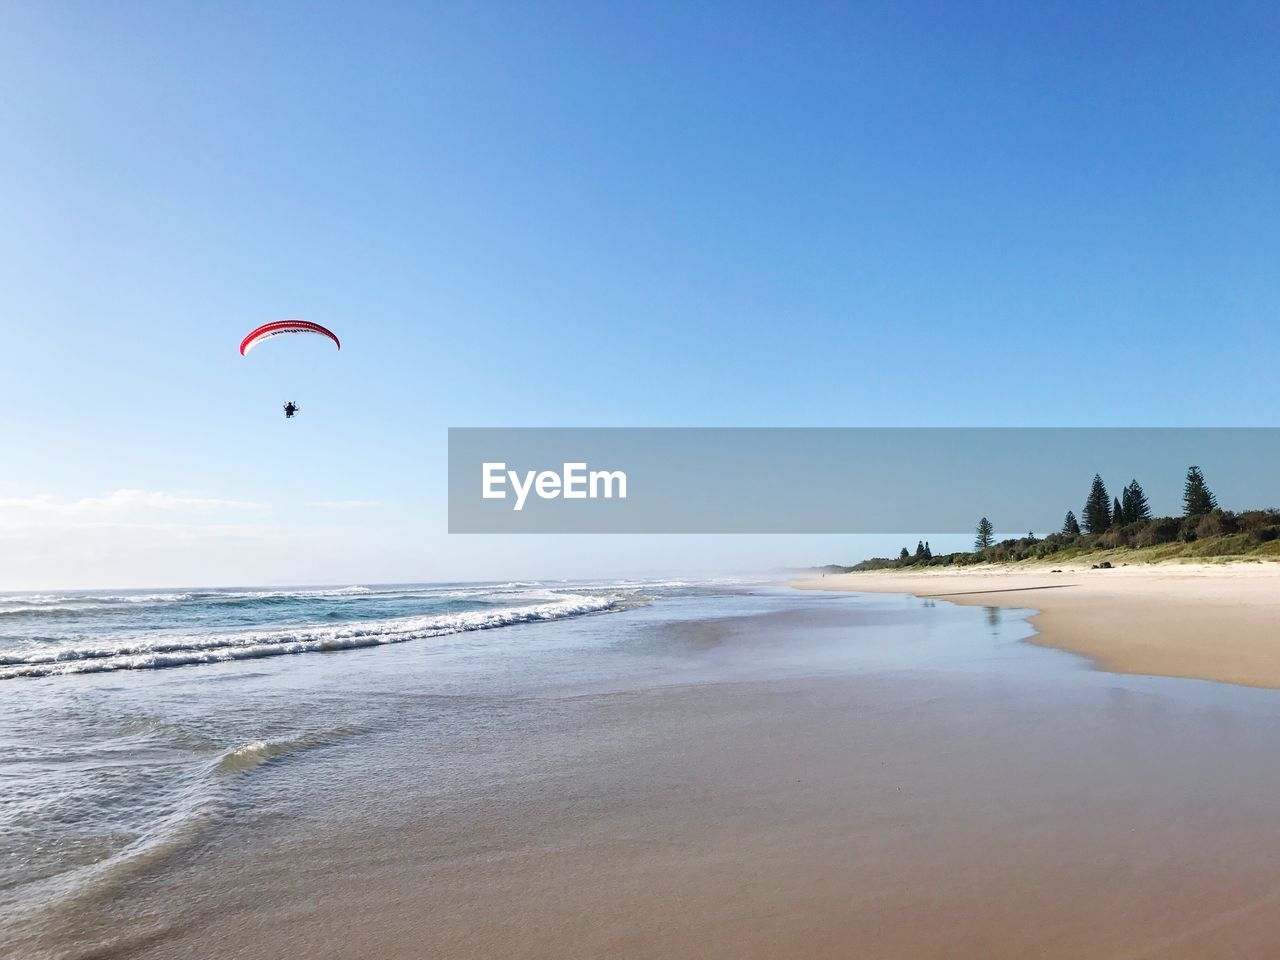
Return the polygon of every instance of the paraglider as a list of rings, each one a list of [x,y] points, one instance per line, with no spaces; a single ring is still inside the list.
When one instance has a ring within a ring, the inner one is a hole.
[[[303,320],[292,319],[276,321],[261,325],[248,333],[240,343],[240,354],[245,357],[251,349],[266,340],[284,334],[312,334],[326,337],[333,342],[336,348],[341,350],[341,344],[338,338],[333,332],[318,324]],[[286,419],[292,419],[301,408],[293,401],[288,401],[283,407]]]
[[[243,357],[258,344],[273,337],[284,334],[316,334],[329,338],[340,351],[341,347],[339,339],[333,332],[318,324],[302,320],[282,320],[268,323],[258,327],[245,336],[240,345],[240,353]]]

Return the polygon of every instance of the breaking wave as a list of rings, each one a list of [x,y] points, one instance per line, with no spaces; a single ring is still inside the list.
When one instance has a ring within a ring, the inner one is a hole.
[[[266,631],[245,631],[145,638],[106,638],[93,642],[68,642],[0,654],[0,679],[143,669],[152,669],[253,659],[272,656],[353,649],[405,642],[531,622],[555,620],[619,609],[627,604],[627,596],[591,596],[571,594],[545,594],[543,602],[510,607],[405,617],[325,627],[312,626]]]

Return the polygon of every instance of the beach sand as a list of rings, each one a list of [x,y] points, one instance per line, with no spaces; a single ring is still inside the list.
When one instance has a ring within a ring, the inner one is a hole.
[[[1100,570],[1078,565],[987,566],[968,568],[937,568],[920,572],[894,570],[832,575],[794,584],[807,589],[902,593],[986,606],[1033,608],[1040,612],[1031,619],[1039,633],[1028,642],[1062,649],[1088,657],[1103,669],[1114,672],[1212,680],[1242,685],[1280,689],[1280,563],[1261,563],[1132,565]]]
[[[281,839],[253,851],[209,849],[197,864],[142,885],[120,904],[124,944],[89,955],[134,960],[480,957],[561,960],[565,958],[956,958],[960,960],[1264,957],[1280,944],[1279,825],[1273,815],[1280,771],[1256,759],[1279,746],[1273,719],[1224,718],[1136,693],[1098,690],[1082,699],[1012,685],[817,680],[705,686],[580,699],[560,709],[551,743],[579,740],[592,745],[593,762],[550,768],[545,776],[501,782],[463,803],[422,803],[416,812],[395,805],[309,836]]]

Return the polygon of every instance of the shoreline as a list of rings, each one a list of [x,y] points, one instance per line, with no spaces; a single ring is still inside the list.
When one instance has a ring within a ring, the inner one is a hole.
[[[512,700],[480,686],[425,700],[418,696],[425,673],[400,669],[415,697],[397,700],[395,731],[257,769],[243,798],[255,813],[229,819],[201,846],[148,871],[56,927],[55,937],[84,944],[69,956],[153,960],[314,956],[338,960],[470,955],[519,960],[598,956],[725,960],[953,957],[962,960],[1265,956],[1280,937],[1273,901],[1279,837],[1270,814],[1280,769],[1255,760],[1280,746],[1279,706],[1257,712],[1232,706],[1251,699],[1234,690],[1214,712],[1148,681],[1096,683],[1087,671],[1012,643],[1026,633],[1022,620],[990,625],[981,608],[899,602],[814,603],[777,608],[740,597],[728,608],[682,609],[631,637],[668,658],[690,656],[713,668],[677,685],[612,685],[610,691],[528,689]],[[824,669],[784,676],[776,669],[793,656]],[[916,670],[959,657],[979,670]],[[409,667],[413,651],[400,646],[392,656]],[[771,667],[763,658],[782,649],[788,656]],[[311,801],[325,783],[325,804]]]
[[[1093,674],[1078,663],[1025,647],[1027,609],[994,617],[981,606],[997,593],[964,594],[965,606],[873,597],[720,590],[598,618],[513,625],[484,645],[398,644],[331,657],[269,658],[259,668],[140,672],[130,679],[70,678],[85,703],[118,712],[124,690],[145,693],[136,703],[159,704],[167,729],[206,730],[224,743],[307,744],[210,777],[215,789],[200,836],[22,917],[0,917],[0,951],[37,960],[321,957],[338,960],[481,956],[512,960],[599,956],[726,960],[954,957],[958,960],[1269,956],[1280,939],[1274,896],[1280,837],[1272,815],[1280,768],[1256,760],[1280,750],[1280,701],[1265,693]],[[1037,593],[987,575],[974,589],[998,589],[1007,603],[1033,607]],[[35,684],[7,704],[42,720],[47,687]],[[962,590],[959,580],[928,577],[929,593]],[[111,712],[95,716],[92,732],[112,728]]]
[[[1107,672],[1203,680],[1280,690],[1280,563],[1219,563],[1132,565],[1094,571],[1081,564],[1019,566],[993,565],[920,571],[887,570],[827,575],[791,583],[799,589],[878,593],[900,593],[970,605],[1036,609],[1029,619],[1038,632],[1026,642],[1078,654]]]

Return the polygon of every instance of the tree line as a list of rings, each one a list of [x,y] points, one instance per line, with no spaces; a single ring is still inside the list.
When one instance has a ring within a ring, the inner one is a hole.
[[[1154,517],[1142,485],[1134,477],[1117,496],[1111,496],[1100,474],[1095,474],[1080,514],[1069,509],[1060,530],[1038,539],[1032,532],[1025,537],[995,542],[995,524],[986,516],[977,523],[972,551],[934,556],[926,541],[920,541],[914,552],[904,546],[896,559],[874,558],[849,569],[961,564],[1045,558],[1066,550],[1083,551],[1121,547],[1149,547],[1168,543],[1218,539],[1210,546],[1216,553],[1227,554],[1256,549],[1267,543],[1266,552],[1277,552],[1272,541],[1280,540],[1280,510],[1254,510],[1237,513],[1221,509],[1199,466],[1190,466],[1187,471],[1183,491],[1183,511],[1181,517]]]
[[[1095,474],[1082,513],[1084,533],[1097,534],[1115,527],[1152,519],[1148,501],[1140,484],[1135,478],[1125,487],[1121,498],[1110,498],[1103,480],[1099,474]],[[1184,517],[1197,517],[1209,514],[1219,506],[1198,466],[1192,465],[1188,470],[1184,485]],[[1082,529],[1073,511],[1068,510],[1061,532],[1068,535],[1079,535]]]
[[[1120,497],[1111,497],[1101,476],[1095,473],[1079,521],[1073,510],[1067,510],[1060,533],[1066,537],[1076,537],[1082,534],[1100,534],[1113,528],[1148,522],[1153,520],[1148,500],[1142,487],[1135,477],[1124,488]],[[1183,518],[1200,518],[1218,510],[1217,498],[1210,490],[1199,466],[1189,466],[1184,484],[1183,507]],[[987,517],[982,517],[976,528],[975,552],[981,552],[993,546],[993,525]]]

